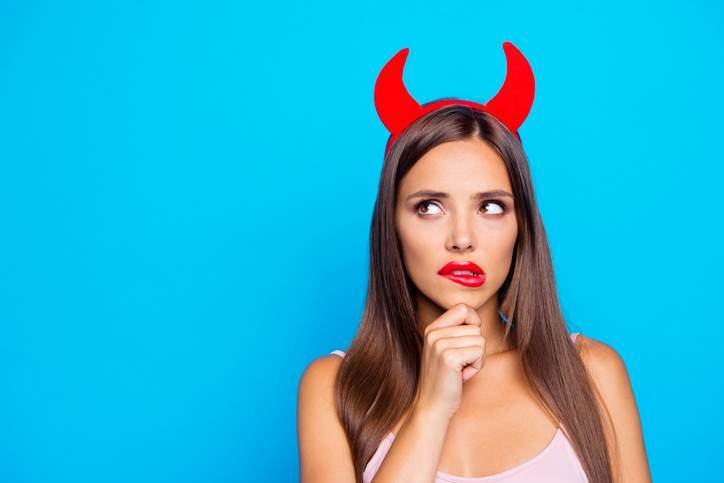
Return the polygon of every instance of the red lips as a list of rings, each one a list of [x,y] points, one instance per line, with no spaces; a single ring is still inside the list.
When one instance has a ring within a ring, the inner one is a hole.
[[[451,261],[441,268],[438,272],[438,274],[452,281],[468,287],[477,287],[483,284],[485,280],[484,270],[474,263],[469,261]],[[457,271],[469,271],[473,274],[453,273]]]

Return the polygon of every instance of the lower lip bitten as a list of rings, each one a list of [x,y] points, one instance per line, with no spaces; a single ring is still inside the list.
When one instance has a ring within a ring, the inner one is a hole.
[[[442,274],[442,276],[454,282],[458,283],[462,285],[471,287],[475,287],[479,286],[483,284],[485,280],[485,274],[475,275],[456,275],[450,273],[446,274]]]

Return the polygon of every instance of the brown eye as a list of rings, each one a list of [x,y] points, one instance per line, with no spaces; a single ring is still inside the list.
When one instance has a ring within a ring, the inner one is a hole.
[[[429,210],[428,206],[438,206],[430,200],[424,200],[422,201],[416,205],[416,209],[418,213],[423,214],[430,214],[428,210]],[[425,210],[424,211],[420,211],[424,206]]]
[[[490,214],[497,214],[497,215],[505,213],[506,209],[505,204],[499,201],[495,200],[490,200],[485,202],[484,202],[482,206],[495,205],[496,204],[499,208],[498,212],[494,211]]]

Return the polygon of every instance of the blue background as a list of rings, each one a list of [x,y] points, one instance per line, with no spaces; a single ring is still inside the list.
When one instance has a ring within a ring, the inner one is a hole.
[[[511,40],[529,60],[536,76],[536,102],[520,132],[531,163],[537,195],[550,240],[562,305],[571,329],[611,344],[626,360],[639,405],[653,477],[658,482],[713,481],[721,477],[722,381],[722,209],[723,11],[715,2],[430,2],[302,3],[246,4],[242,2],[4,2],[0,12],[0,222],[0,481],[22,483],[297,481],[296,393],[299,376],[312,359],[347,346],[356,330],[365,297],[369,224],[387,134],[373,107],[373,85],[380,68],[401,48],[410,47],[404,80],[418,102],[449,96],[485,102],[498,90],[506,73],[502,41]]]

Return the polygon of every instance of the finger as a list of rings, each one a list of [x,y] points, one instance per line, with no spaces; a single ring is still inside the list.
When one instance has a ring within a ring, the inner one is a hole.
[[[463,381],[466,381],[479,372],[482,368],[484,364],[485,358],[485,347],[483,342],[482,355],[474,360],[473,362],[465,366],[462,373],[463,377]]]
[[[484,349],[485,345],[485,341],[484,337],[478,334],[470,335],[444,338],[437,340],[435,344],[435,348],[439,353],[449,349],[453,349],[464,348],[472,346],[478,346]]]
[[[452,349],[456,351],[456,354],[463,356],[467,353],[464,351],[460,351],[460,349],[467,349],[471,347],[475,348],[476,347],[481,349],[481,355],[473,360],[466,361],[464,366],[469,366],[479,371],[483,366],[485,358],[485,351],[486,341],[484,337],[480,335],[470,335],[468,336],[462,336],[440,339],[435,342],[435,350],[441,353]]]
[[[463,303],[460,303],[450,309],[430,324],[425,329],[425,336],[429,332],[440,328],[454,326],[462,324],[481,326],[482,323],[479,316],[476,311],[469,306]]]
[[[466,366],[470,365],[476,367],[472,364],[484,356],[484,349],[478,344],[446,349],[442,353],[442,357],[445,359],[449,366],[454,367],[458,372],[462,372]],[[481,365],[476,369],[480,369],[483,366]]]
[[[455,326],[439,328],[429,332],[428,339],[431,343],[436,340],[444,338],[457,337],[472,335],[481,335],[482,332],[480,327],[474,325],[464,324]]]
[[[464,382],[468,380],[478,373],[481,369],[473,366],[473,365],[469,365],[464,368],[462,373],[463,381]]]

